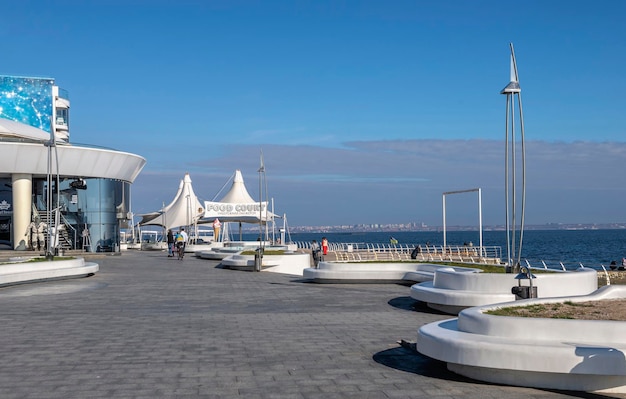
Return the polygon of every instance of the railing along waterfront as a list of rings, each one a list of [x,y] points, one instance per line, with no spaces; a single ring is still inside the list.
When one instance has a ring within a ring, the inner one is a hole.
[[[449,245],[445,246],[439,245],[384,244],[380,243],[361,243],[355,242],[347,243],[329,242],[329,252],[334,253],[338,261],[361,261],[386,260],[443,261],[473,263],[484,263],[499,264],[501,259],[501,247],[495,246],[486,246],[480,247],[464,245]],[[311,250],[311,242],[296,242],[298,248]]]
[[[577,261],[564,261],[544,259],[526,259],[522,259],[522,265],[534,270],[570,271],[576,270],[582,268],[588,268],[603,272],[608,271],[626,271],[626,267],[621,265],[613,264],[606,266],[602,263],[592,265],[588,263],[587,264]]]
[[[501,264],[505,261],[502,257],[501,246],[485,246],[481,248],[476,246],[458,245],[432,245],[389,244],[354,242],[339,243],[335,242],[329,242],[329,252],[335,255],[336,261],[368,261],[385,260],[408,261],[412,260],[428,262],[438,261],[443,262],[456,262],[482,264]],[[607,268],[604,264],[594,265],[586,265],[581,262],[569,262],[553,260],[529,259],[524,258],[521,265],[533,270],[543,269],[558,272],[572,271],[581,268],[589,268],[597,270],[600,275],[606,275],[607,284],[609,281],[609,273],[626,272],[626,266],[618,265],[611,265]],[[299,249],[311,250],[311,242],[300,241],[295,243]],[[416,259],[412,259],[411,254],[417,248]]]

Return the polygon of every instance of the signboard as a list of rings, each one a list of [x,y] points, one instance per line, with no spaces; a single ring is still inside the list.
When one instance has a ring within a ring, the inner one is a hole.
[[[228,218],[234,220],[238,218],[245,219],[256,218],[258,221],[260,216],[264,220],[268,219],[267,208],[267,202],[255,203],[226,203],[205,201],[204,206],[205,210],[203,218],[207,219],[222,218]]]
[[[49,78],[36,78],[5,76],[0,76],[0,117],[25,124],[45,131],[50,133],[51,118],[53,114],[53,107],[52,88],[54,81]]]
[[[0,201],[0,216],[3,216],[12,215],[13,212],[12,209],[11,203],[10,203],[3,199],[4,200]]]

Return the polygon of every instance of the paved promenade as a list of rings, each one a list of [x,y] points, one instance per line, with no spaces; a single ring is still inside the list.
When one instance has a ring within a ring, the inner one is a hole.
[[[302,282],[298,277],[269,273],[242,272],[215,268],[216,263],[189,256],[180,262],[161,253],[128,251],[121,255],[94,258],[101,270],[93,277],[0,288],[0,398],[404,398],[504,398],[508,399],[575,398],[599,399],[609,396],[492,385],[465,379],[447,371],[444,364],[424,357],[398,345],[399,339],[415,342],[417,329],[423,324],[450,317],[420,308],[414,310],[408,287],[394,284],[321,285]]]

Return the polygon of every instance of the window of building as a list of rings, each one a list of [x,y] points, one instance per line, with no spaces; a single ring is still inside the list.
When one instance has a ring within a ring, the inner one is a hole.
[[[68,126],[69,124],[69,109],[67,108],[57,108],[56,111],[56,120],[55,124],[57,125],[64,126]]]

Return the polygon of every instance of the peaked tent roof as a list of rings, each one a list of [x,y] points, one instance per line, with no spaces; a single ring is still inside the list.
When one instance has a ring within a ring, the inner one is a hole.
[[[251,197],[246,188],[244,182],[242,174],[240,170],[236,170],[231,188],[227,194],[226,193],[219,202],[226,203],[253,203],[257,202]]]
[[[183,179],[180,183],[178,190],[174,199],[171,203],[164,207],[159,211],[141,215],[142,219],[138,224],[145,225],[159,225],[168,228],[192,225],[197,222],[200,217],[204,214],[204,207],[195,194],[192,187],[189,173],[186,173]]]
[[[202,223],[212,221],[216,218],[224,222],[232,222],[259,223],[261,216],[258,210],[251,212],[245,210],[242,212],[233,211],[232,207],[224,209],[221,206],[213,207],[213,205],[221,204],[244,205],[256,205],[260,203],[251,197],[245,186],[242,174],[240,170],[236,170],[233,179],[232,185],[229,191],[217,202],[209,201],[205,201],[205,207],[207,211],[204,216]],[[264,212],[262,223],[264,223],[277,217],[279,217],[267,209]],[[263,202],[266,209],[269,204]]]

